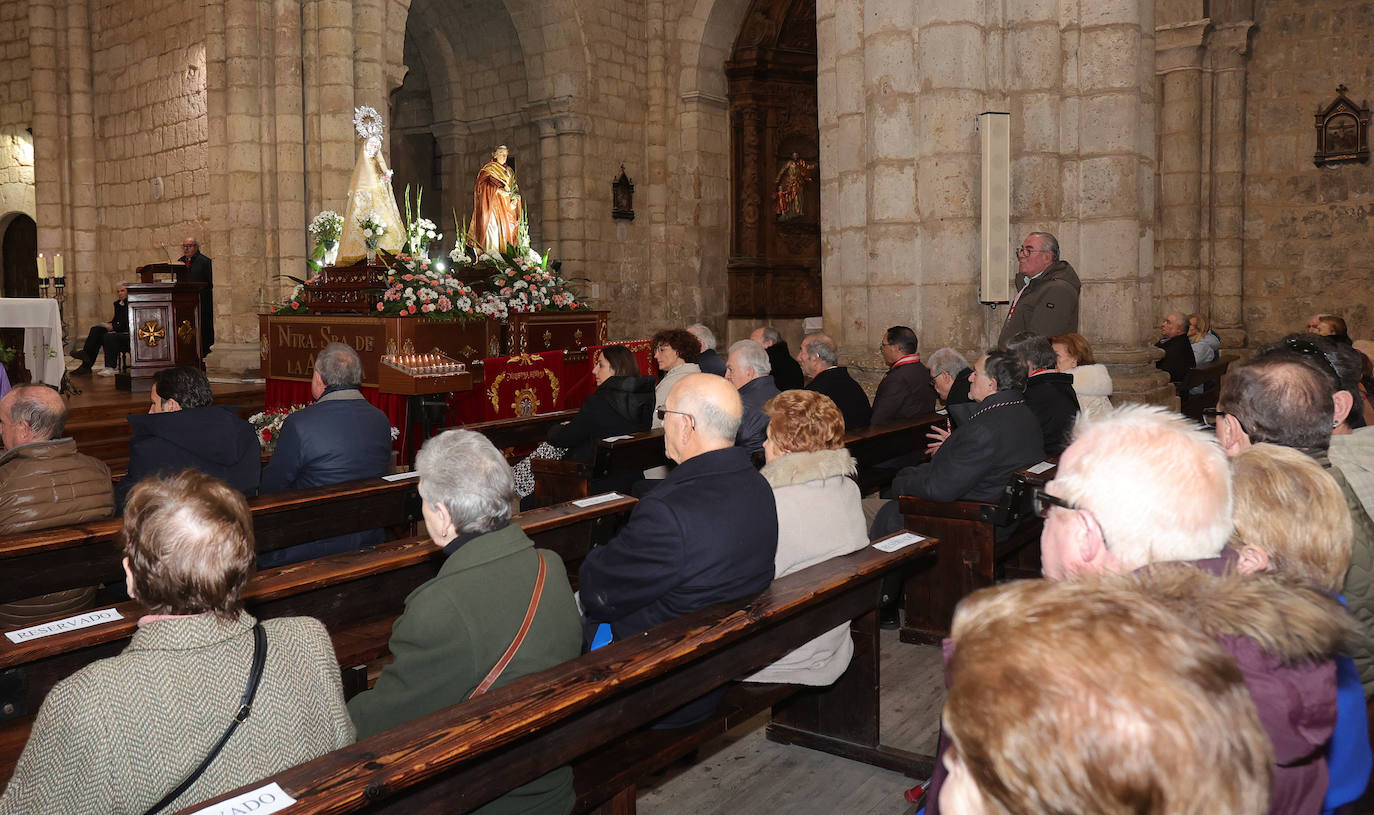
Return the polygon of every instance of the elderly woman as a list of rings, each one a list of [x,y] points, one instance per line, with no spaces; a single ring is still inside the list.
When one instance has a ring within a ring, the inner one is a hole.
[[[1104,415],[1113,408],[1109,399],[1113,391],[1113,384],[1105,365],[1096,363],[1090,345],[1082,335],[1076,332],[1052,336],[1051,341],[1057,360],[1057,370],[1073,375],[1073,388],[1078,399],[1081,413],[1094,418]]]
[[[223,482],[189,469],[175,476],[145,480],[132,489],[125,511],[121,541],[128,591],[147,608],[128,647],[116,657],[95,661],[56,685],[45,700],[0,805],[2,813],[136,813],[177,810],[352,743],[355,733],[344,705],[338,664],[327,632],[317,620],[301,617],[258,621],[244,611],[241,594],[255,567],[252,519],[242,494]],[[246,691],[253,689],[250,715],[233,728]],[[228,730],[232,735],[217,753],[213,751]]]
[[[1333,593],[1341,592],[1351,559],[1353,532],[1351,517],[1339,484],[1311,457],[1295,449],[1264,443],[1253,445],[1231,459],[1233,480],[1235,532],[1229,545],[1237,559],[1237,570],[1245,574],[1271,572],[1286,575]],[[1369,779],[1372,762],[1362,685],[1352,658],[1342,655],[1336,658],[1338,715],[1327,753],[1330,779],[1322,809],[1327,813],[1360,797]],[[1292,743],[1299,743],[1300,729],[1294,729]]]
[[[769,400],[762,409],[770,417],[764,447],[766,463],[761,472],[772,487],[777,507],[779,531],[774,575],[778,578],[833,557],[862,549],[868,544],[859,491],[852,477],[857,470],[854,459],[844,447],[845,425],[841,412],[829,397],[810,390],[788,390]],[[763,670],[749,677],[747,681],[823,685],[831,684],[847,669],[853,649],[847,622],[797,648]]]
[[[655,334],[650,343],[656,363],[663,376],[655,388],[655,408],[665,408],[668,395],[674,385],[682,378],[692,373],[701,372],[697,362],[701,352],[701,341],[684,329],[666,329]],[[663,425],[656,412],[651,426],[655,428]]]

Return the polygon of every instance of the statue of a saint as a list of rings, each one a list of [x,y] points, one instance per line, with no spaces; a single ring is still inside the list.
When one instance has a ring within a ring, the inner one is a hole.
[[[363,106],[355,110],[354,123],[359,136],[363,139],[354,168],[348,192],[336,264],[349,265],[363,259],[367,253],[366,242],[358,220],[370,214],[385,228],[376,245],[392,253],[399,251],[406,239],[404,223],[400,215],[391,183],[392,173],[381,154],[383,127],[381,117],[374,108]]]
[[[508,150],[505,145],[500,145],[491,153],[491,158],[478,173],[474,188],[474,208],[469,230],[469,238],[472,244],[484,252],[494,255],[505,251],[508,247],[518,245],[518,235],[523,205],[515,179],[514,171],[506,165]]]
[[[817,165],[799,158],[798,152],[793,152],[790,159],[779,171],[776,181],[776,209],[777,219],[783,221],[796,219],[803,216],[804,192],[804,185],[812,179],[812,172]]]

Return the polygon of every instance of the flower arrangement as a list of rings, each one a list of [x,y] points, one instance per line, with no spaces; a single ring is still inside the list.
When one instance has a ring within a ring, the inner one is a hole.
[[[374,262],[379,242],[386,232],[386,227],[372,210],[358,218],[358,225],[362,232],[367,253],[367,260],[369,264]]]
[[[410,197],[410,189],[408,185],[404,195],[406,215],[406,234],[407,240],[403,250],[413,254],[428,257],[428,245],[443,238],[443,234],[439,232],[437,226],[433,221],[420,216],[423,188],[417,189],[413,212]]]
[[[548,254],[534,262],[516,252],[511,252],[496,258],[484,254],[478,260],[498,268],[487,280],[489,290],[506,301],[508,310],[520,313],[551,310],[562,311],[590,310],[590,305],[579,299],[565,280],[548,267]]]
[[[291,294],[285,301],[271,306],[271,313],[286,315],[309,313],[305,300],[305,283],[298,278],[288,277],[297,283]]]
[[[388,258],[394,260],[389,268],[376,310],[380,316],[422,316],[439,319],[464,321],[481,317],[480,299],[463,281],[449,275],[428,258],[402,253]]]
[[[315,245],[307,261],[308,265],[313,272],[318,272],[323,265],[332,265],[336,256],[343,225],[343,216],[332,210],[325,210],[316,215],[308,227],[308,233],[315,238]]]
[[[280,436],[282,427],[286,418],[291,414],[306,407],[306,404],[294,404],[288,407],[280,407],[268,408],[249,417],[249,421],[256,430],[259,442],[262,448],[270,451],[274,448]],[[399,437],[399,429],[393,425],[390,429],[390,436],[393,442]]]

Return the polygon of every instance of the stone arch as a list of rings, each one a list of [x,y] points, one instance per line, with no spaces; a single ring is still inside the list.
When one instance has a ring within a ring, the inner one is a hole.
[[[0,218],[0,252],[2,256],[3,272],[0,278],[0,295],[8,297],[38,297],[38,288],[36,272],[37,234],[35,221],[28,213],[11,211]]]
[[[724,99],[728,89],[724,68],[750,6],[749,0],[696,0],[691,10],[682,20],[678,36],[680,43],[692,46],[684,51],[689,56],[682,66],[679,82],[682,96],[705,94]]]

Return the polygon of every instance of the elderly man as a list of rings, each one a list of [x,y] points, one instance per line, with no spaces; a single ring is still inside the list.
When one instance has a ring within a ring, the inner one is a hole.
[[[127,284],[119,283],[117,289],[117,299],[113,304],[113,313],[110,321],[93,326],[89,331],[82,349],[72,355],[81,360],[81,365],[71,372],[76,375],[91,373],[98,352],[103,348],[104,366],[100,371],[103,376],[107,370],[113,375],[120,353],[129,351],[128,294]]]
[[[879,384],[873,400],[871,423],[877,425],[915,419],[935,411],[936,395],[930,371],[923,363],[917,350],[918,338],[913,330],[905,326],[893,326],[886,331],[879,349],[885,363],[889,365],[889,370]]]
[[[726,369],[726,361],[722,359],[716,351],[716,338],[710,328],[701,323],[689,325],[686,330],[699,340],[701,345],[701,353],[697,361],[699,368],[703,372],[724,376]]]
[[[1155,345],[1164,351],[1164,357],[1156,362],[1156,367],[1166,372],[1178,390],[1181,386],[1188,372],[1196,367],[1196,359],[1187,335],[1188,323],[1186,317],[1178,313],[1169,313],[1161,322],[1161,338]]]
[[[1019,581],[978,592],[960,602],[951,631],[950,688],[942,718],[951,748],[943,757],[950,776],[939,789],[939,805],[946,813],[1037,812],[1086,813],[1129,812],[1145,815],[1187,815],[1200,812],[1257,815],[1269,812],[1270,766],[1274,754],[1234,660],[1213,640],[1126,581],[1116,578],[1069,582]]]
[[[158,474],[174,474],[188,467],[222,480],[249,497],[257,494],[261,472],[261,448],[253,425],[237,416],[237,408],[214,406],[210,384],[204,372],[192,366],[177,366],[159,371],[154,375],[148,414],[128,416],[132,434],[129,446],[128,474],[116,486],[116,504],[122,507],[130,490],[143,479]]]
[[[839,408],[845,419],[845,426],[847,431],[863,428],[870,424],[872,411],[869,401],[861,386],[851,377],[846,368],[837,364],[837,347],[833,339],[822,333],[808,335],[803,340],[797,358],[803,372],[810,380],[806,389],[821,393],[831,398]]]
[[[1073,424],[1081,410],[1074,388],[1073,374],[1057,370],[1057,355],[1048,337],[1027,332],[1014,336],[1008,346],[1026,365],[1029,374],[1024,395],[1026,402],[1040,423],[1046,456],[1057,456],[1067,447]]]
[[[766,350],[758,343],[752,340],[741,340],[730,346],[725,374],[725,379],[737,388],[742,404],[742,415],[735,443],[752,454],[763,449],[770,417],[762,410],[763,404],[780,393],[771,376],[771,365]]]
[[[1015,335],[1024,331],[1050,336],[1078,331],[1078,305],[1081,283],[1072,265],[1060,258],[1058,241],[1051,233],[1031,232],[1017,249],[1019,290],[1012,301],[997,343],[1002,347]]]
[[[972,373],[972,368],[964,357],[952,348],[942,347],[931,354],[929,362],[933,385],[940,400],[947,405],[968,403],[972,401],[969,396],[969,379]]]
[[[388,643],[395,660],[383,669],[373,689],[355,696],[347,705],[361,739],[577,657],[581,650],[581,623],[563,562],[555,552],[536,548],[520,527],[510,523],[511,504],[516,498],[513,473],[502,455],[485,437],[472,431],[450,430],[426,442],[415,460],[426,531],[445,556],[436,576],[410,593]],[[478,810],[481,814],[570,812],[575,799],[570,768],[562,767],[536,779]],[[503,665],[503,655],[513,646],[513,658]],[[527,632],[521,623],[532,613]]]
[[[1354,618],[1359,622],[1361,635],[1351,651],[1367,696],[1374,696],[1374,524],[1340,468],[1333,467],[1328,455],[1333,425],[1340,425],[1351,403],[1348,393],[1336,389],[1338,378],[1320,353],[1308,354],[1266,349],[1264,353],[1233,367],[1222,380],[1215,416],[1216,438],[1228,455],[1234,456],[1255,443],[1265,442],[1302,450],[1323,466],[1341,488],[1350,515],[1354,534],[1349,569],[1346,574],[1344,594]],[[1343,413],[1336,413],[1338,403]]]
[[[200,252],[198,241],[195,237],[186,237],[182,243],[182,255],[180,260],[185,266],[186,270],[179,279],[186,282],[201,282],[206,284],[200,293],[201,345],[201,356],[209,354],[215,341],[214,320],[212,260]]]
[[[58,392],[43,384],[20,384],[0,399],[0,438],[6,451],[0,457],[0,535],[34,531],[110,517],[114,510],[113,490],[109,470],[102,462],[77,452],[75,440],[62,436],[68,411]],[[95,588],[78,588],[0,606],[0,625],[17,626],[45,617],[86,608],[94,596]]]
[[[360,391],[362,364],[355,350],[336,341],[325,346],[316,357],[312,377],[313,404],[286,417],[276,448],[261,477],[261,492],[265,494],[385,476],[390,460],[391,446],[390,423],[384,413],[366,401]],[[275,566],[375,545],[383,539],[383,531],[378,528],[264,553],[260,559],[261,566]]]
[[[606,545],[592,549],[579,569],[580,597],[589,631],[607,622],[615,639],[623,639],[709,605],[752,597],[772,582],[778,527],[773,491],[742,448],[734,446],[742,405],[734,388],[722,378],[700,373],[682,378],[669,394],[666,408],[661,408],[666,454],[679,465],[635,507],[625,527]],[[670,714],[658,726],[675,727],[694,723],[710,715],[721,695],[715,692]]]
[[[1346,321],[1338,315],[1332,314],[1314,314],[1307,320],[1307,332],[1330,337],[1339,342],[1351,344]]]
[[[787,343],[776,329],[770,326],[761,326],[752,332],[750,338],[762,345],[768,353],[775,383],[780,390],[802,389],[806,382],[800,366],[791,353]]]
[[[996,503],[1015,470],[1040,462],[1044,456],[1039,422],[1022,397],[1027,378],[1025,365],[1011,352],[998,348],[978,359],[971,376],[970,394],[974,403],[950,406],[951,418],[959,417],[958,427],[951,432],[939,429],[932,432],[934,452],[930,462],[899,471],[892,484],[891,495],[908,495],[941,502],[964,500]],[[878,512],[870,532],[870,539],[877,539],[900,529],[903,524],[897,500],[889,501]]]

